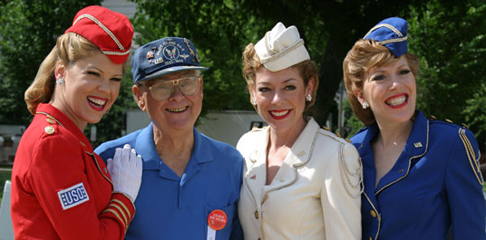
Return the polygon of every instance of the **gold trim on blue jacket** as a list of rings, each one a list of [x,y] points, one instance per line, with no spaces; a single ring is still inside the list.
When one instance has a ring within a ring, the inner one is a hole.
[[[421,112],[416,111],[413,128],[402,152],[394,166],[378,183],[375,188],[375,180],[376,174],[371,143],[379,131],[376,124],[362,129],[351,139],[362,158],[365,190],[362,196],[362,223],[363,239],[384,239],[388,240],[401,239],[428,239],[445,239],[450,229],[452,233],[452,239],[486,239],[485,228],[485,218],[486,214],[484,197],[482,191],[483,180],[479,168],[479,161],[480,155],[477,142],[472,132],[455,124],[432,120],[427,120]]]

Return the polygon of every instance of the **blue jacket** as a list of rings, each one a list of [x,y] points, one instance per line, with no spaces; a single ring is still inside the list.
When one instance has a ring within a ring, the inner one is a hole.
[[[209,214],[215,210],[223,210],[227,217],[227,223],[223,229],[216,231],[216,240],[242,239],[242,231],[238,219],[237,208],[242,180],[243,158],[235,148],[229,145],[209,138],[201,134],[194,128],[194,145],[191,158],[182,177],[173,172],[162,160],[156,151],[153,139],[153,127],[152,123],[145,128],[115,140],[104,143],[94,150],[105,160],[113,157],[116,148],[128,143],[142,156],[143,166],[142,184],[135,202],[136,211],[135,216],[130,224],[126,234],[126,240],[176,239],[185,240],[207,240]]]
[[[472,132],[466,129],[450,123],[426,119],[422,113],[417,110],[413,127],[403,151],[392,169],[380,180],[375,189],[375,169],[371,142],[380,131],[376,124],[362,129],[351,139],[363,160],[364,190],[362,197],[362,219],[363,239],[381,239],[390,240],[399,239],[408,240],[412,239],[417,240],[444,240],[451,229],[452,239],[459,240],[486,239],[485,228],[485,202],[482,190],[483,181],[479,167],[479,161],[480,155],[477,142]]]

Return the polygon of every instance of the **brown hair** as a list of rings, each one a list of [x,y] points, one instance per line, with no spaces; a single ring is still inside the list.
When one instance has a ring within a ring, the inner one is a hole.
[[[55,73],[56,65],[61,62],[68,66],[80,59],[91,55],[97,51],[102,52],[99,48],[87,39],[75,33],[69,32],[58,37],[56,44],[48,55],[43,61],[40,66],[33,82],[25,92],[24,99],[27,105],[28,110],[34,115],[38,104],[50,102],[55,88]]]
[[[369,72],[372,69],[386,64],[390,61],[395,61],[399,59],[386,47],[373,40],[361,39],[356,42],[343,61],[343,71],[346,90],[351,107],[354,113],[362,123],[366,126],[372,125],[376,121],[371,108],[363,109],[361,104],[354,94],[354,91],[363,89],[363,83],[368,78]],[[417,77],[420,65],[418,57],[413,54],[407,52],[404,55],[407,62],[414,76]]]
[[[243,76],[247,82],[247,86],[250,96],[250,101],[253,101],[254,96],[252,94],[251,84],[255,82],[257,70],[263,66],[255,50],[254,45],[251,43],[245,47],[243,54]],[[312,101],[306,101],[305,111],[307,110],[315,103],[316,95],[319,83],[318,75],[318,71],[317,67],[313,61],[309,60],[303,61],[290,67],[292,68],[296,68],[302,77],[306,88],[311,78],[315,79],[314,80],[314,87],[311,95],[312,97]]]

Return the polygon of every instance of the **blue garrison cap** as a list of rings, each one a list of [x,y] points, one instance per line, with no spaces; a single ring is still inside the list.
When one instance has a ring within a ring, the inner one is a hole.
[[[382,45],[386,46],[395,56],[399,57],[408,51],[407,40],[407,30],[408,28],[406,20],[398,17],[392,17],[384,20],[379,23],[370,30],[363,38],[378,41]]]
[[[136,50],[132,59],[132,71],[134,82],[149,80],[168,74],[180,71],[189,70],[205,70],[208,68],[200,66],[200,62],[194,45],[189,39],[176,37],[167,37],[145,44]]]

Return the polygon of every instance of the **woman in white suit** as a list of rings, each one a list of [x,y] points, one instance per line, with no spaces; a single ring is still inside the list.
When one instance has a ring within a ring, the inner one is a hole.
[[[313,105],[318,85],[318,69],[312,61],[295,26],[287,27],[279,23],[254,46],[251,42],[245,49],[243,55],[243,74],[247,82],[251,101],[257,111],[267,123],[268,127],[253,130],[243,135],[237,144],[237,148],[245,159],[244,177],[238,211],[244,234],[246,239],[321,239],[361,239],[361,223],[360,202],[362,169],[357,151],[350,143],[330,132],[320,128],[313,118],[304,116],[303,112]]]

